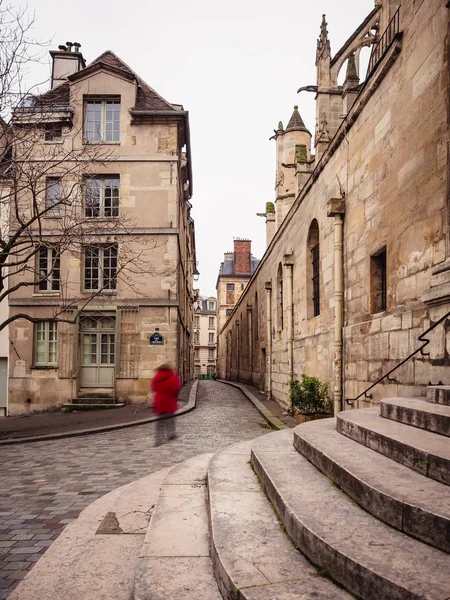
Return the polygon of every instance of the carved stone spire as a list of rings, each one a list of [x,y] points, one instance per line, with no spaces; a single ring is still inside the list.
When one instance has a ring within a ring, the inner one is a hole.
[[[316,67],[320,59],[326,59],[331,57],[331,49],[330,42],[328,38],[327,24],[326,19],[326,15],[322,14],[322,19],[320,36],[317,41]]]

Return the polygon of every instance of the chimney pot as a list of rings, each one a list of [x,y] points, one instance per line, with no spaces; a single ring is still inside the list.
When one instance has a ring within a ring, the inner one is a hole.
[[[67,47],[64,45],[59,45],[58,48],[58,50],[63,51],[67,51]]]

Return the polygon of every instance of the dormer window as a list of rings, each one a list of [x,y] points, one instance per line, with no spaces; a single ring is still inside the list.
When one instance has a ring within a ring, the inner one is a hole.
[[[107,99],[103,100],[87,100],[85,104],[85,138],[87,143],[120,142],[120,100],[112,100]]]

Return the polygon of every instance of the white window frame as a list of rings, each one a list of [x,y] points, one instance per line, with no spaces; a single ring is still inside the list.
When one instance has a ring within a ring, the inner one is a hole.
[[[34,363],[35,366],[46,366],[57,367],[58,363],[58,351],[57,328],[57,321],[40,321],[35,323],[34,332],[34,354],[35,358]]]
[[[215,329],[215,317],[209,317],[209,322],[208,329]]]
[[[52,177],[46,177],[45,202],[45,216],[51,217],[60,216],[60,209],[62,186],[61,178],[56,176]]]
[[[208,304],[209,307],[208,310],[213,311],[215,311],[215,303],[211,301]]]
[[[60,257],[58,248],[54,246],[41,245],[38,250],[36,259],[37,261],[37,266],[38,282],[36,286],[36,291],[39,293],[60,293]]]
[[[200,326],[200,318],[197,314],[195,317],[194,315],[194,326],[195,328],[199,328]]]
[[[85,139],[86,143],[120,143],[120,118],[121,102],[119,98],[85,98],[85,119],[84,123],[85,131]],[[107,117],[109,112],[112,112],[112,118]],[[93,110],[94,105],[99,110]],[[114,118],[118,113],[118,119]]]
[[[119,217],[120,198],[120,177],[117,175],[103,175],[101,176],[87,177],[84,183],[85,197],[85,206],[84,210],[86,218],[115,218]],[[94,193],[94,186],[98,185],[98,197],[95,206],[89,196]],[[109,198],[106,190],[111,190]],[[114,195],[114,190],[117,190],[117,196]],[[109,206],[107,206],[107,200],[109,200]],[[92,191],[89,189],[92,184]]]
[[[88,292],[96,291],[111,292],[116,292],[117,288],[118,257],[119,251],[117,243],[107,245],[93,245],[85,246],[83,254],[83,291]],[[108,257],[106,251],[110,249],[115,249],[115,267],[106,266],[106,260],[114,258],[114,256]],[[94,250],[98,251],[97,259],[98,261],[97,265],[93,264],[88,264],[88,260],[95,261],[95,256],[90,257],[88,253],[93,252]],[[111,269],[114,274],[108,281],[104,278],[106,269]],[[97,270],[98,276],[92,275],[89,277],[86,276],[89,269],[93,271]],[[89,280],[91,285],[86,285]],[[97,286],[92,285],[97,281]]]

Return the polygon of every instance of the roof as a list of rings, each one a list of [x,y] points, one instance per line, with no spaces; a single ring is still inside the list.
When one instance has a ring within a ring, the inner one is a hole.
[[[253,274],[257,267],[261,259],[258,259],[251,254],[251,273],[245,274],[240,273],[236,274],[234,271],[234,256],[228,257],[222,262],[219,271],[219,276],[247,277]]]
[[[181,108],[171,104],[167,101],[154,90],[142,79],[124,62],[115,54],[111,51],[107,50],[100,55],[80,71],[69,77],[70,80],[75,80],[85,75],[87,71],[94,72],[99,69],[104,68],[115,71],[124,76],[129,78],[133,78],[137,83],[136,105],[132,108],[136,110],[172,110],[175,112]]]
[[[54,106],[70,106],[70,83],[65,81],[64,83],[36,97],[36,102],[42,106],[56,107]]]
[[[302,119],[298,110],[298,106],[295,104],[292,115],[285,131],[294,131],[292,130],[300,131],[304,131],[309,133]]]

